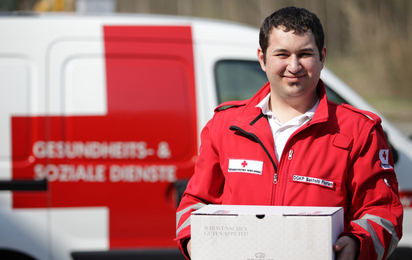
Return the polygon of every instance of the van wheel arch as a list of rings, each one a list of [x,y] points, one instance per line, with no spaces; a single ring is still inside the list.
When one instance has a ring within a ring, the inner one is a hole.
[[[0,259],[5,260],[36,260],[36,259],[24,253],[18,251],[6,249],[0,249]]]

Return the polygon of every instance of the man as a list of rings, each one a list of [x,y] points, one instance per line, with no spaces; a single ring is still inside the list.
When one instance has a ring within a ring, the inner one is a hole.
[[[260,46],[258,56],[262,68],[270,81],[253,97],[245,101],[227,102],[218,107],[215,114],[202,131],[200,152],[195,167],[195,173],[189,182],[177,212],[177,240],[180,248],[189,259],[191,251],[190,232],[190,213],[207,204],[306,206],[339,206],[345,209],[345,229],[334,246],[339,259],[384,259],[393,251],[402,235],[402,209],[397,190],[398,185],[393,167],[393,160],[380,123],[380,118],[369,112],[356,109],[347,105],[338,105],[327,100],[324,85],[320,78],[326,55],[322,25],[316,15],[304,9],[289,7],[273,13],[263,23],[260,32]],[[233,165],[251,163],[258,174],[238,172]]]

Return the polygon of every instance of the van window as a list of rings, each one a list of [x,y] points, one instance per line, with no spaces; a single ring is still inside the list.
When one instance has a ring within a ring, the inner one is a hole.
[[[325,83],[326,89],[326,94],[329,100],[338,104],[343,104],[341,103],[349,104],[349,103],[334,91],[327,85]]]
[[[259,62],[242,60],[221,60],[216,63],[215,68],[215,73],[217,92],[218,100],[219,104],[231,100],[243,100],[251,98],[267,81],[266,73],[261,68]]]
[[[262,70],[258,61],[234,60],[219,60],[215,66],[215,73],[218,102],[219,104],[231,100],[243,100],[251,98],[267,81],[267,77],[264,71]],[[329,100],[339,104],[347,102],[335,92],[326,85],[326,93]]]

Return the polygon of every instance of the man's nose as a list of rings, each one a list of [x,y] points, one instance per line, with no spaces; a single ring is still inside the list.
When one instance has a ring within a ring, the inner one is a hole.
[[[302,68],[301,65],[299,58],[295,55],[292,55],[289,57],[287,69],[290,73],[298,73],[301,69]]]

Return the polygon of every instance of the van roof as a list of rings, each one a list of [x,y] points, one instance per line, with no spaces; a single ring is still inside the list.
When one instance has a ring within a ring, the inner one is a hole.
[[[84,27],[100,25],[100,26],[133,25],[151,25],[155,26],[160,25],[165,26],[191,26],[193,34],[194,41],[210,41],[230,43],[233,42],[249,45],[258,46],[259,29],[251,26],[231,21],[218,20],[206,18],[202,18],[183,16],[148,14],[94,14],[64,13],[16,12],[2,13],[0,16],[0,28],[4,31],[9,24],[4,23],[5,21],[9,22],[24,23],[25,28],[48,28],[48,32],[51,34],[57,25],[61,31],[69,31],[78,26],[84,28]],[[50,19],[54,22],[49,23]]]

